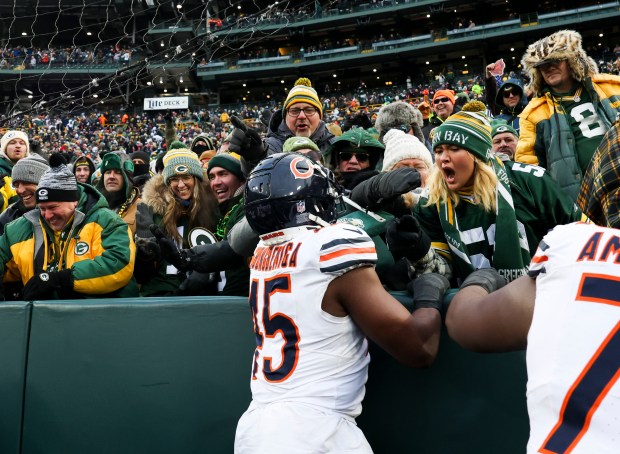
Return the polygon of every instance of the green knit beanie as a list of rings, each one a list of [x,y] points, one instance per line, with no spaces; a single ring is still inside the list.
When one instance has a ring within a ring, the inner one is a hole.
[[[433,150],[437,145],[450,144],[464,148],[487,163],[492,158],[491,149],[492,144],[491,131],[491,127],[489,119],[483,112],[477,112],[461,111],[452,115],[443,123],[432,131],[433,134],[432,143]]]
[[[224,152],[218,154],[209,160],[207,168],[207,174],[215,167],[220,167],[225,169],[236,176],[241,180],[245,181],[245,177],[241,169],[240,156],[236,153],[232,153]]]
[[[491,123],[492,129],[491,138],[495,137],[497,134],[504,133],[510,133],[514,135],[518,140],[519,135],[513,127],[507,124],[506,120],[500,119],[494,119]]]

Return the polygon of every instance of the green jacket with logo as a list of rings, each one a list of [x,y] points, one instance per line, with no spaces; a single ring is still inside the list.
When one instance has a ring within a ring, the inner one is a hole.
[[[58,245],[54,243],[55,235],[42,218],[38,207],[5,226],[5,233],[0,238],[0,269],[4,277],[3,282],[20,281],[24,284],[37,273],[72,269],[73,289],[61,289],[57,297],[64,299],[78,298],[131,297],[138,296],[138,288],[133,276],[135,256],[135,245],[128,227],[117,214],[110,210],[104,197],[90,185],[78,184],[79,200],[73,218],[62,231],[58,237]]]

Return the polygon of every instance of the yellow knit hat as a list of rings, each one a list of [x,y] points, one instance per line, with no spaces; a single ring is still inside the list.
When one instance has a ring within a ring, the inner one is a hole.
[[[286,111],[292,104],[303,102],[307,103],[317,108],[321,117],[322,117],[322,105],[316,91],[312,86],[310,80],[306,78],[300,78],[295,82],[295,86],[290,90],[282,109]]]

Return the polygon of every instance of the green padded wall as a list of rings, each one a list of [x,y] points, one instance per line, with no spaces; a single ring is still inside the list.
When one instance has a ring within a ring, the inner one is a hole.
[[[528,440],[529,428],[525,396],[526,380],[525,352],[497,354],[478,354],[463,349],[448,337],[445,328],[442,333],[438,357],[431,368],[423,370],[410,368],[399,363],[374,344],[370,347],[371,361],[362,414],[357,419],[375,453],[455,454],[524,454]],[[410,297],[399,291],[393,295],[411,309]],[[445,300],[450,301],[456,291],[450,290]]]
[[[147,298],[132,300],[113,300],[34,303],[25,406],[23,453],[116,453],[230,453],[237,421],[250,402],[249,380],[254,341],[250,314],[246,298],[220,298],[214,301],[203,298]]]
[[[19,453],[21,432],[25,370],[31,304],[23,302],[1,302],[0,308],[0,453],[7,454],[14,454]]]
[[[78,453],[231,453],[237,420],[250,402],[249,380],[254,340],[246,298],[196,298],[47,302],[33,304],[24,411],[23,453],[67,454]],[[427,370],[411,369],[401,365],[371,344],[371,363],[364,409],[358,421],[376,453],[454,454],[523,453],[529,431],[525,403],[525,374],[524,353],[481,355],[465,351],[449,339],[444,331],[438,358],[434,366]],[[398,293],[398,298],[408,307],[410,298]]]

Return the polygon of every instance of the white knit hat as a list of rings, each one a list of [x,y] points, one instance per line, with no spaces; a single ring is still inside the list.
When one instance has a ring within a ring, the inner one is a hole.
[[[425,145],[421,143],[419,139],[398,129],[391,129],[385,135],[383,139],[385,147],[382,172],[391,171],[397,163],[403,160],[417,158],[422,160],[427,165],[429,170],[432,169],[433,163],[430,152]]]
[[[14,139],[22,139],[26,143],[26,147],[27,151],[26,155],[30,155],[30,148],[28,136],[25,132],[17,130],[9,130],[1,137],[0,142],[0,152],[5,154],[6,147],[9,142]]]

